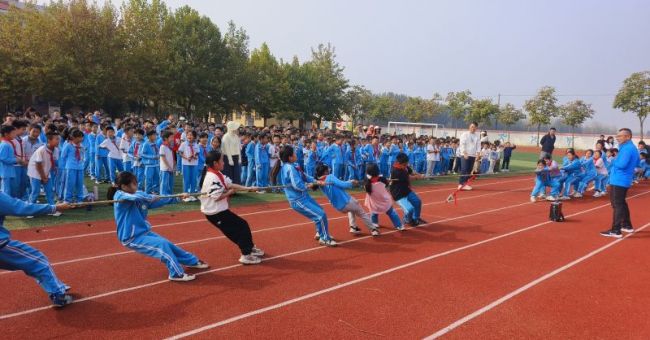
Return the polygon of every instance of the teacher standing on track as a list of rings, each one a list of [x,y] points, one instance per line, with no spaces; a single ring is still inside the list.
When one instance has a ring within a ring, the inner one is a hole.
[[[460,137],[459,146],[460,153],[462,157],[461,160],[461,175],[459,178],[458,190],[472,190],[472,187],[466,184],[469,179],[469,176],[472,171],[476,158],[476,157],[480,151],[480,137],[476,132],[478,125],[476,122],[472,122],[469,127],[469,131],[464,132]]]
[[[639,154],[632,141],[632,133],[630,129],[626,128],[622,128],[617,132],[616,139],[619,145],[619,151],[617,157],[612,161],[609,184],[611,186],[610,199],[613,210],[613,220],[611,229],[600,233],[607,237],[622,238],[622,231],[632,233],[634,230],[630,218],[630,214],[626,199],[627,191],[632,184],[635,168],[639,162]]]

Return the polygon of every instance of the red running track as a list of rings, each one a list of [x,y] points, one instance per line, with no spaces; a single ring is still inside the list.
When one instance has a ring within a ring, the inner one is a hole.
[[[596,234],[608,225],[610,214],[607,199],[588,199],[564,204],[567,223],[547,223],[548,205],[527,203],[531,179],[483,181],[476,191],[463,193],[457,206],[442,203],[452,186],[418,188],[426,205],[422,212],[431,225],[398,233],[384,227],[382,237],[353,237],[347,233],[347,220],[327,207],[333,234],[345,244],[336,249],[317,247],[313,240],[313,226],[287,210],[248,215],[257,244],[267,249],[269,259],[259,266],[244,267],[233,265],[237,255],[233,246],[203,221],[156,228],[163,234],[206,260],[213,268],[190,283],[179,284],[163,281],[166,271],[161,264],[136,254],[110,255],[123,250],[110,233],[74,238],[67,237],[90,232],[83,226],[62,227],[39,233],[17,232],[16,239],[39,241],[33,244],[46,252],[52,262],[72,261],[54,266],[59,276],[72,285],[80,301],[62,310],[48,309],[46,297],[32,281],[19,273],[0,274],[0,289],[11,292],[0,309],[0,321],[7,338],[92,337],[108,338],[125,337],[158,338],[185,334],[203,338],[249,338],[256,335],[266,338],[361,338],[368,337],[421,338],[437,332],[535,280],[614,241]],[[584,338],[641,337],[649,332],[637,322],[648,318],[642,304],[648,300],[640,289],[646,275],[635,269],[647,269],[643,248],[644,230],[451,329],[445,336],[461,338]],[[642,209],[650,201],[647,183],[634,187],[629,193],[633,221],[639,226],[650,222],[650,213]],[[603,319],[613,323],[636,324],[636,328],[607,326]],[[176,215],[175,220],[200,219],[200,214]],[[113,226],[99,224],[93,232],[108,232]],[[265,210],[286,209],[286,203],[268,205]],[[626,265],[609,271],[611,263],[619,263],[614,258]],[[252,212],[238,207],[237,213]]]

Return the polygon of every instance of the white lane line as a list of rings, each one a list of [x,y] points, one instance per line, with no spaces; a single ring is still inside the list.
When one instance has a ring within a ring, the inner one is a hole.
[[[498,306],[503,303],[533,287],[546,280],[596,255],[621,242],[634,234],[626,234],[623,238],[617,239],[571,262],[548,273],[511,292],[485,306],[439,330],[435,333],[425,338],[427,340],[435,339],[444,335],[466,323]],[[650,222],[635,231],[640,231],[650,226]]]
[[[350,281],[342,283],[292,299],[288,300],[269,306],[238,315],[210,324],[167,338],[168,339],[179,339],[198,334],[199,333],[226,325],[231,323],[277,309],[302,301],[328,293],[349,286],[366,281],[429,261],[438,258],[472,248],[536,228],[554,222],[550,221],[546,221],[494,237],[436,254],[398,266]],[[610,204],[603,204],[565,217],[572,217],[584,214],[607,206]],[[650,193],[650,192],[645,192],[629,197],[628,199],[636,197]],[[513,207],[505,207],[509,209]]]
[[[78,303],[118,294],[137,290],[170,282],[167,280],[161,280],[144,284],[107,292],[96,295],[83,298],[74,301],[73,303]],[[483,214],[505,210],[531,204],[530,202],[526,202],[478,212],[472,214],[459,216],[437,221],[416,228],[422,228],[433,225],[450,221],[472,217]],[[0,315],[0,320],[2,320],[29,314],[53,308],[51,305],[49,305],[8,314]],[[323,249],[328,248],[323,245],[314,247],[275,256],[263,259],[264,262],[272,260],[291,256]],[[197,276],[226,270],[243,266],[241,263],[224,267],[216,268],[195,274]],[[346,244],[372,238],[373,236],[368,235],[341,242],[338,244]],[[394,230],[388,232],[384,232],[383,235],[391,234],[400,231]]]
[[[57,241],[82,238],[94,236],[98,236],[111,234],[115,234],[115,231],[111,230],[112,231],[98,232],[50,238],[28,241],[23,241],[24,243],[31,244],[36,244]],[[152,228],[171,226],[201,222],[205,222],[205,219],[197,219],[193,220],[176,222],[160,224],[152,226]],[[239,216],[247,216],[294,210],[290,208],[281,208],[283,209],[266,210],[239,214]],[[487,183],[478,185],[474,185],[474,187],[483,187],[492,185],[525,181],[530,180],[528,177],[513,180],[494,182]],[[454,188],[446,187],[437,189],[417,192],[419,194],[453,190]],[[318,205],[324,206],[331,205],[327,202]],[[359,195],[357,199],[364,197],[364,195]]]
[[[100,259],[115,256],[134,254],[136,253],[128,249],[128,251],[123,251],[74,259],[51,263],[52,266],[56,266],[81,262],[86,261]],[[266,228],[252,231],[253,234],[264,232],[279,230],[305,225],[313,225],[312,221],[297,223],[283,226]],[[521,187],[501,192],[495,192],[456,199],[459,201],[474,199],[489,196],[493,196],[522,189]],[[223,236],[218,236],[194,240],[187,241],[176,243],[176,245],[186,245],[226,238],[222,235]],[[348,219],[347,215],[343,215],[341,216],[328,218],[329,221],[343,219]],[[440,204],[446,204],[446,201],[440,201],[438,202],[434,202],[422,204],[425,206]],[[0,271],[0,276],[14,273],[18,274],[20,272],[14,271]],[[401,209],[399,206],[397,209]]]

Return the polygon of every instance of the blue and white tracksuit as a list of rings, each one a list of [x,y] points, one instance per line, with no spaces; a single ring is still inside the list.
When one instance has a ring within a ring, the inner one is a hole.
[[[82,202],[84,198],[84,159],[85,153],[81,145],[76,145],[68,142],[61,151],[61,159],[64,160],[63,168],[65,169],[65,179],[63,195],[66,202]]]
[[[164,205],[178,202],[177,198],[160,199],[156,200],[155,196],[139,191],[134,194],[129,194],[119,189],[113,199],[123,201],[114,204],[114,212],[117,228],[117,235],[120,242],[126,247],[137,252],[160,260],[167,267],[170,276],[181,276],[185,273],[183,265],[189,266],[197,264],[199,260],[196,256],[182,249],[163,237],[151,231],[151,225],[147,220],[148,209],[158,208]]]
[[[109,180],[109,165],[108,156],[109,150],[104,148],[100,148],[99,145],[107,138],[102,134],[98,134],[95,139],[95,145],[94,143],[95,151],[95,176],[96,180]]]
[[[381,147],[381,152],[379,158],[379,166],[381,174],[386,178],[390,178],[390,166],[389,161],[390,157],[388,148],[384,146]]]
[[[130,159],[132,159],[132,168],[133,172],[136,177],[138,184],[138,190],[144,190],[145,188],[144,166],[141,158],[144,141],[134,140],[127,151],[127,154]]]
[[[541,194],[545,194],[545,190],[550,178],[549,171],[548,167],[544,167],[543,169],[536,169],[535,172],[536,176],[535,181],[535,185],[531,193],[531,197],[536,197]]]
[[[332,174],[342,181],[345,177],[346,167],[345,157],[346,149],[345,145],[339,145],[335,143],[330,146],[328,150],[330,154],[330,158],[332,159]]]
[[[4,140],[0,143],[0,181],[1,189],[0,191],[12,197],[16,196],[17,191],[16,170],[15,170],[17,162],[16,154],[12,142]]]
[[[305,183],[311,183],[315,181],[313,177],[307,175],[298,169],[298,165],[294,163],[284,163],[281,169],[282,177],[281,175],[282,184],[287,186],[284,190],[286,198],[288,199],[290,205],[295,211],[312,220],[315,224],[316,230],[321,240],[328,241],[331,239],[328,229],[328,222],[327,217],[323,209],[308,193],[308,189]]]
[[[361,150],[357,148],[354,150],[348,148],[345,153],[344,159],[347,169],[346,176],[345,180],[361,180],[363,177],[362,168],[363,160],[362,162]]]
[[[3,269],[12,271],[21,270],[35,279],[38,284],[42,287],[44,291],[50,295],[61,295],[65,293],[66,285],[57,278],[46,256],[38,250],[22,242],[10,239],[10,233],[3,224],[6,215],[23,216],[28,216],[50,214],[56,211],[54,205],[36,204],[27,203],[11,197],[3,193],[0,193],[0,269]]]
[[[345,190],[352,188],[352,182],[348,181],[341,181],[332,174],[328,174],[325,178],[321,178],[327,185],[320,188],[328,198],[334,208],[343,213],[347,213],[350,226],[357,227],[356,221],[356,217],[361,218],[365,225],[371,230],[375,229],[376,225],[372,221],[370,215],[359,205],[358,201],[350,196]]]
[[[257,143],[255,150],[254,157],[256,169],[257,187],[266,187],[268,186],[270,163],[269,146],[267,142],[267,144]]]
[[[248,165],[245,171],[247,172],[245,186],[257,186],[256,175],[256,169],[255,150],[258,142],[250,141],[246,146],[245,151],[248,161]]]
[[[159,164],[160,160],[159,149],[155,142],[146,141],[142,146],[141,159],[142,165],[144,166],[145,186],[145,192],[150,193],[155,193],[159,192],[160,184],[160,168]]]
[[[563,166],[562,170],[565,172],[566,178],[564,182],[563,195],[568,197],[572,186],[574,187],[574,191],[577,191],[577,187],[582,179],[583,175],[581,162],[578,158],[574,158],[574,161],[568,161],[567,159],[567,164]]]
[[[587,187],[590,182],[595,180],[597,176],[596,168],[594,164],[593,157],[588,158],[581,159],[581,164],[585,171],[583,176],[578,187],[578,193],[583,194]]]

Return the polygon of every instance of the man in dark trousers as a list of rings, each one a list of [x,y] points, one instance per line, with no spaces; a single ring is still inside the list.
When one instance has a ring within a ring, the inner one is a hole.
[[[551,127],[548,133],[543,136],[540,141],[541,149],[540,155],[540,159],[545,159],[543,158],[547,155],[552,156],[553,151],[556,138],[555,134],[556,130],[554,127]]]
[[[622,238],[621,231],[630,233],[634,232],[630,217],[629,209],[626,200],[627,191],[632,184],[635,168],[639,162],[639,154],[637,149],[631,140],[632,136],[631,130],[627,128],[623,128],[618,131],[616,138],[619,144],[619,152],[612,162],[611,167],[609,184],[611,188],[610,199],[613,210],[613,220],[611,229],[600,233],[607,237]]]

